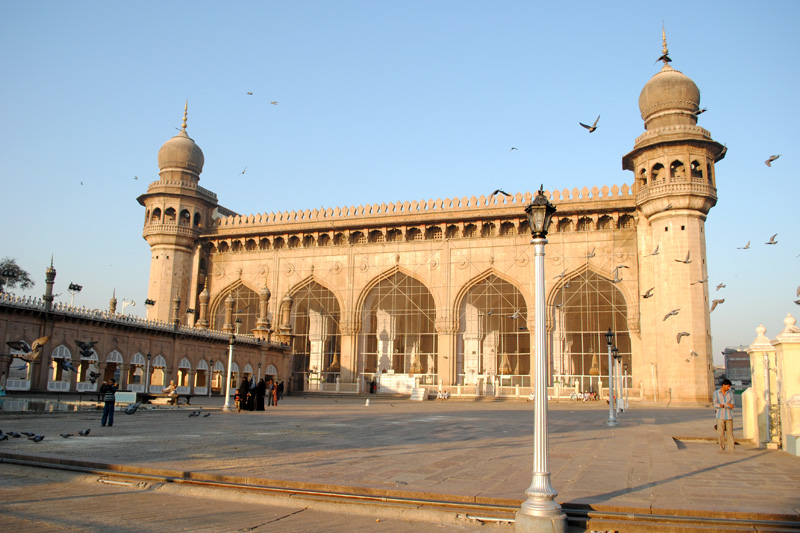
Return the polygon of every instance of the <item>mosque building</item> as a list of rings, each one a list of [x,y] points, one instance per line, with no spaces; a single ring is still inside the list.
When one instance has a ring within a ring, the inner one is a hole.
[[[220,205],[216,194],[199,185],[205,155],[188,133],[185,112],[182,130],[162,146],[158,154],[159,176],[137,200],[145,209],[143,236],[150,246],[149,318],[170,322],[179,317],[195,328],[234,331],[266,340],[277,340],[291,346],[290,390],[365,392],[377,384],[380,392],[408,392],[416,388],[507,395],[532,386],[534,310],[533,250],[525,208],[532,194],[497,195],[242,215]],[[671,66],[664,43],[663,67],[643,87],[638,101],[645,129],[622,160],[622,167],[634,173],[633,185],[546,191],[556,209],[546,245],[546,332],[552,385],[580,391],[606,387],[608,371],[606,332],[611,329],[631,395],[661,401],[708,402],[714,389],[704,224],[707,214],[717,201],[715,166],[727,150],[698,125],[700,91],[691,79]],[[182,317],[180,303],[196,312]]]

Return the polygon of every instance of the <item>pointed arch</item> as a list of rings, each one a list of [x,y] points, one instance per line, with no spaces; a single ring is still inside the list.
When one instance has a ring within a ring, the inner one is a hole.
[[[224,303],[229,294],[233,293],[236,300],[233,311],[234,319],[239,318],[243,321],[239,333],[250,334],[255,327],[259,309],[259,299],[258,292],[260,288],[254,287],[240,278],[221,290],[213,299],[209,306],[210,311],[209,315],[212,319],[211,329],[222,330],[225,318],[225,310]]]
[[[395,265],[376,276],[363,287],[357,299],[353,310],[354,316],[354,323],[360,327],[360,317],[366,299],[371,290],[384,281],[399,273],[407,276],[417,281],[421,284],[429,291],[433,298],[437,309],[441,308],[442,303],[438,294],[430,288],[430,283],[416,272],[412,272],[406,268],[399,265]]]
[[[154,368],[163,368],[167,366],[166,361],[162,354],[160,354],[155,357],[152,360],[151,366]]]
[[[179,362],[178,365],[178,369],[191,369],[192,367],[191,363],[187,357],[183,357]]]
[[[112,363],[121,364],[123,363],[123,359],[122,355],[119,351],[115,349],[107,355],[106,360],[107,363]]]
[[[134,354],[134,355],[131,359],[131,365],[140,365],[144,366],[146,364],[144,356],[139,352],[138,352]]]

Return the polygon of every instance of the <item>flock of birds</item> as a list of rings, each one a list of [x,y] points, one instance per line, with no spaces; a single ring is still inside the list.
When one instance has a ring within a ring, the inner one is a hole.
[[[8,346],[18,352],[13,357],[24,360],[24,364],[11,368],[15,370],[25,370],[28,364],[36,360],[41,354],[43,346],[50,340],[49,336],[37,338],[30,346],[25,340],[7,342]],[[78,347],[81,357],[90,359],[94,357],[95,353],[93,348],[99,341],[84,342],[77,340],[75,342]],[[63,369],[78,374],[79,370],[72,363],[69,359],[63,358],[54,358],[54,361]],[[88,374],[89,380],[93,385],[100,376],[98,372],[90,371]]]

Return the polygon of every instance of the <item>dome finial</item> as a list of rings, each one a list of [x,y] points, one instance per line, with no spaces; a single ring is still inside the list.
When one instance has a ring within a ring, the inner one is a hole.
[[[659,61],[663,61],[666,66],[671,60],[668,55],[668,51],[664,25],[662,20],[662,55],[658,58],[656,62]]]
[[[188,98],[185,103],[185,104],[182,127],[182,131],[185,131],[187,127],[188,104]]]

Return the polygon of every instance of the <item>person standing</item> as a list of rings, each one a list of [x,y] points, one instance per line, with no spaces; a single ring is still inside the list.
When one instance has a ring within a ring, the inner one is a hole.
[[[727,379],[723,379],[720,389],[715,392],[713,398],[713,404],[716,409],[716,426],[719,446],[722,451],[728,450],[734,452],[733,421],[734,397],[731,388],[731,381]]]
[[[103,383],[100,389],[101,394],[103,394],[104,408],[101,422],[101,426],[105,427],[107,423],[109,427],[113,426],[115,405],[115,394],[117,389],[115,380],[113,378]]]
[[[278,400],[282,400],[283,399],[284,387],[284,382],[282,381],[277,385],[278,395]]]

